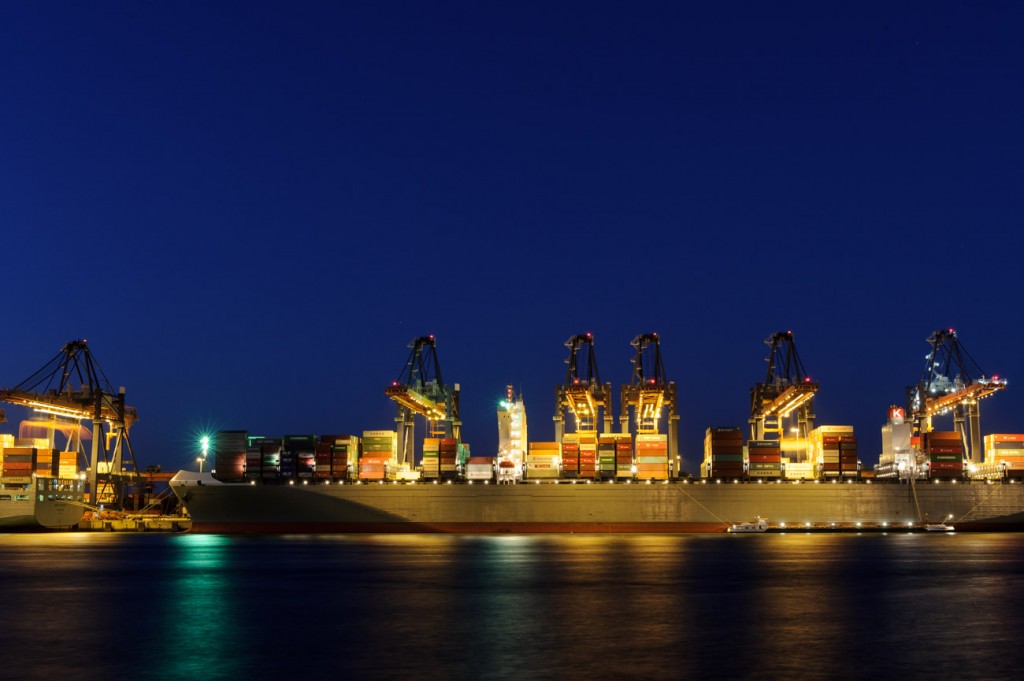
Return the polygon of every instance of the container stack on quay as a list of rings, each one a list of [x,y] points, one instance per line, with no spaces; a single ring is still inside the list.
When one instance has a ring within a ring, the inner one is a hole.
[[[535,480],[544,479],[556,479],[559,475],[559,468],[560,448],[558,442],[529,442],[526,464],[526,478]]]
[[[395,465],[397,458],[397,432],[389,430],[370,430],[364,432],[362,438],[362,450],[360,454],[358,465],[358,480],[379,481],[385,480],[388,468]]]
[[[216,479],[227,482],[236,482],[245,479],[247,469],[249,440],[247,431],[218,431],[212,439],[212,445],[214,453],[214,468]]]
[[[782,478],[781,445],[779,440],[749,440],[747,445],[748,475],[752,478],[777,479]]]
[[[723,426],[714,426],[707,429],[704,442],[704,457],[701,467],[701,478],[735,479],[743,477],[743,431],[741,427]]]
[[[984,437],[985,464],[1000,464],[1004,466],[1008,477],[1017,479],[1024,478],[1024,434],[992,434]]]
[[[669,473],[668,443],[666,434],[641,433],[636,435],[636,479],[641,480],[669,480]]]
[[[958,479],[963,477],[964,467],[964,448],[960,434],[956,432],[944,431],[932,431],[921,435],[920,443],[928,463],[928,467],[931,479]]]

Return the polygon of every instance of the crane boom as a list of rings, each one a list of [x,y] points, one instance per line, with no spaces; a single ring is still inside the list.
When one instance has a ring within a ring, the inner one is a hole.
[[[796,348],[792,331],[775,332],[764,341],[769,348],[767,377],[763,383],[757,383],[751,390],[751,440],[763,440],[771,433],[782,439],[782,420],[796,412],[798,437],[805,439],[813,428],[814,416],[811,410],[811,403],[820,385],[811,379],[805,371]]]

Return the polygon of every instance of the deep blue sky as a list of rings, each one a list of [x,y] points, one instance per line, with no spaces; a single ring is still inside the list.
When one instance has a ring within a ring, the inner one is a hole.
[[[532,440],[551,440],[554,385],[564,379],[565,340],[574,333],[594,332],[601,378],[618,386],[629,379],[634,335],[659,331],[666,370],[679,385],[684,463],[694,471],[707,425],[746,423],[750,385],[764,377],[765,336],[792,328],[808,372],[819,381],[818,424],[854,424],[866,463],[876,461],[885,409],[921,376],[930,332],[951,325],[986,372],[1010,376],[1011,389],[982,405],[983,432],[1024,432],[1021,309],[1024,10],[1018,3],[762,3],[204,3],[200,2],[6,3],[0,15],[0,249],[3,304],[0,386],[19,383],[74,338],[86,338],[113,384],[123,385],[141,417],[131,436],[140,463],[175,468],[193,460],[191,435],[201,427],[245,428],[264,434],[347,432],[393,427],[394,408],[382,389],[401,372],[413,336],[436,334],[444,378],[462,384],[464,437],[481,455],[496,448],[495,406],[507,382],[524,391]]]

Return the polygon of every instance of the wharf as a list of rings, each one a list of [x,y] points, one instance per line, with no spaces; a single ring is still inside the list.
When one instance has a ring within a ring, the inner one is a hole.
[[[180,532],[187,531],[191,526],[191,519],[183,516],[160,516],[141,514],[120,514],[115,517],[97,517],[94,513],[92,517],[87,516],[79,522],[77,529],[81,531],[126,532]]]

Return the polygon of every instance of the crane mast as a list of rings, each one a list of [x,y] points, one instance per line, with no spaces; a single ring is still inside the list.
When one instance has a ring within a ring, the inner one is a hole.
[[[637,335],[630,344],[636,351],[632,360],[633,370],[630,384],[621,386],[620,432],[629,434],[630,408],[632,408],[637,434],[658,434],[662,418],[667,407],[668,415],[668,441],[670,462],[678,459],[678,437],[679,415],[677,409],[677,390],[675,382],[667,381],[660,351],[660,339],[657,333]]]
[[[808,377],[797,352],[792,331],[775,332],[764,341],[769,348],[767,377],[763,383],[757,383],[751,390],[751,415],[749,420],[751,440],[781,439],[784,431],[784,420],[796,412],[796,438],[805,440],[814,426],[814,415],[812,409],[812,400],[820,385]]]
[[[435,336],[429,335],[413,339],[408,346],[411,351],[401,375],[385,389],[386,395],[398,404],[398,413],[396,420],[398,436],[398,464],[415,465],[415,415],[425,417],[429,436],[461,440],[461,421],[459,415],[459,384],[449,386],[444,383],[437,353]]]
[[[0,389],[0,401],[25,407],[35,412],[49,417],[49,441],[53,446],[53,430],[62,429],[60,419],[73,421],[76,425],[72,432],[80,433],[77,423],[90,419],[93,425],[89,480],[90,501],[95,504],[105,498],[120,500],[122,479],[136,473],[137,468],[128,433],[137,418],[136,408],[125,405],[125,389],[121,388],[115,392],[90,351],[86,339],[67,342],[58,354],[29,377],[10,389]],[[123,453],[126,446],[133,473],[127,476],[123,474]],[[104,464],[109,464],[108,473],[99,473],[101,451]],[[106,446],[102,444],[104,423],[108,426]],[[81,435],[77,433],[75,447],[80,446]],[[106,447],[110,446],[109,456]]]
[[[568,366],[565,382],[556,387],[556,405],[554,417],[556,441],[561,442],[564,435],[564,418],[567,408],[573,415],[576,432],[612,432],[613,421],[611,405],[611,383],[602,384],[600,380],[594,350],[594,340],[591,333],[571,336],[564,344],[571,351],[566,362]]]
[[[914,435],[931,432],[933,417],[952,413],[955,431],[959,432],[968,460],[980,464],[982,456],[979,401],[1007,388],[1007,380],[996,375],[988,377],[964,348],[954,328],[935,331],[926,340],[930,347],[921,381],[907,389],[908,405]]]

